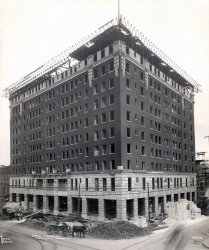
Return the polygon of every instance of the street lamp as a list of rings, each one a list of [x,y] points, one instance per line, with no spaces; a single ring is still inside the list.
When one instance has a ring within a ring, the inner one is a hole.
[[[148,217],[150,223],[150,203],[149,190],[149,183],[147,183],[147,187],[148,193],[147,192],[148,196]]]

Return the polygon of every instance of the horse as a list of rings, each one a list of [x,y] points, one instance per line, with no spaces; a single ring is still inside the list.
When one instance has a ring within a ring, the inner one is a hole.
[[[83,239],[85,236],[85,232],[87,228],[86,225],[82,225],[80,226],[73,226],[72,229],[72,237],[74,237],[74,231],[78,236],[79,234],[81,239],[81,234],[83,234]]]

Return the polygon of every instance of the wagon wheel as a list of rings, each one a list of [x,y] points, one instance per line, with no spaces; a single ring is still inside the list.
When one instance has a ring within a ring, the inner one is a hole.
[[[52,235],[53,233],[53,228],[50,226],[49,225],[46,229],[46,231],[48,235]]]
[[[54,227],[54,233],[57,234],[59,233],[59,227]]]
[[[66,229],[65,228],[62,232],[62,236],[65,237],[67,237],[69,234],[68,230]]]

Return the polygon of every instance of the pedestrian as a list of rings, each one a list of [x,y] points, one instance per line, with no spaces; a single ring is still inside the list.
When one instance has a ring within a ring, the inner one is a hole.
[[[185,245],[185,242],[183,230],[183,226],[181,225],[177,225],[168,236],[165,243],[165,250],[183,250]]]

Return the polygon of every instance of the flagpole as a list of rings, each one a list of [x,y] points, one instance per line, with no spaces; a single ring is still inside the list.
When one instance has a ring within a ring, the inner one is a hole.
[[[118,0],[118,25],[120,21],[120,0]]]

